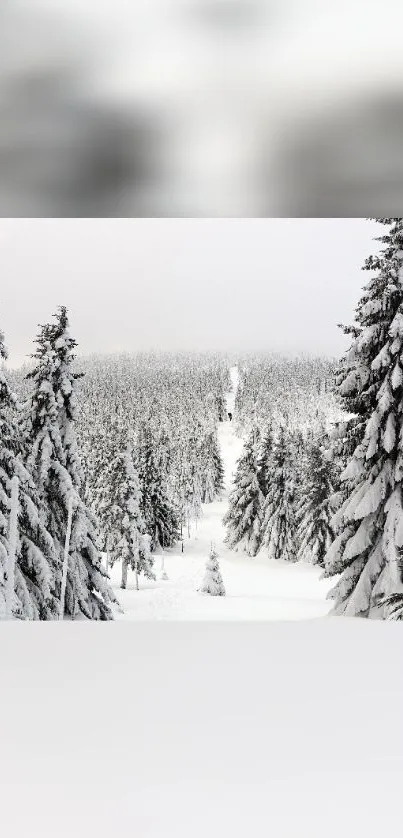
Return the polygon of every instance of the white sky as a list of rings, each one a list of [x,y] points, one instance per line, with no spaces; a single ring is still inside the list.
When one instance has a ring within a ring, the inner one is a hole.
[[[350,323],[362,287],[369,276],[360,270],[365,258],[379,246],[371,240],[383,230],[374,222],[357,219],[1,219],[0,224],[0,326],[5,333],[12,366],[18,366],[31,351],[38,323],[46,322],[60,304],[69,307],[73,335],[78,339],[80,354],[147,349],[267,349],[277,351],[340,354],[346,346],[346,339],[337,327],[338,322]]]

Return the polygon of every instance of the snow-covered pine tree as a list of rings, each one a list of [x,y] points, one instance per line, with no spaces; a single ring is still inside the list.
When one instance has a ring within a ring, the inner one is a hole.
[[[201,498],[203,503],[209,503],[215,500],[216,497],[221,495],[224,487],[224,469],[219,449],[217,435],[215,431],[209,431],[203,440],[201,453],[202,455],[202,464],[201,487],[202,493]]]
[[[290,477],[292,477],[293,489],[293,504],[295,519],[295,528],[297,528],[297,510],[304,499],[305,495],[305,490],[306,476],[308,472],[308,452],[313,441],[314,437],[314,430],[311,425],[302,432],[302,428],[293,428],[287,432],[287,470]],[[287,422],[285,422],[283,427],[287,428]],[[295,548],[298,550],[297,543]]]
[[[185,453],[186,449],[183,440],[181,440],[176,450],[176,456],[174,486],[173,496],[175,505],[178,510],[178,518],[180,529],[180,538],[183,539],[183,528],[186,522],[187,506],[186,494],[187,488],[187,465]]]
[[[271,425],[270,423],[267,428],[261,443],[257,464],[258,464],[258,477],[259,483],[263,496],[266,497],[268,492],[269,484],[270,480],[271,460],[273,445],[273,433]]]
[[[295,489],[294,476],[292,468],[292,441],[290,435],[286,434],[284,427],[280,426],[278,438],[274,441],[271,458],[271,477],[263,511],[263,521],[261,529],[261,536],[262,544],[266,547],[270,559],[279,559],[293,562],[297,560],[296,541],[295,500]]]
[[[348,480],[341,481],[341,476],[352,456],[357,444],[357,435],[361,434],[359,424],[355,422],[355,417],[349,417],[345,422],[338,419],[328,433],[326,441],[326,457],[332,464],[331,468],[334,476],[334,490],[329,498],[329,506],[332,510],[332,515],[329,522],[334,536],[334,530],[333,517],[336,512],[342,506],[349,494]]]
[[[103,526],[108,535],[108,548],[111,566],[120,560],[122,566],[121,587],[126,589],[127,583],[127,574],[129,566],[135,573],[136,587],[138,590],[138,578],[142,574],[149,579],[155,580],[153,569],[154,562],[150,552],[150,546],[151,538],[146,532],[145,524],[141,509],[141,493],[139,481],[133,462],[132,452],[128,450],[118,454],[113,459],[108,474],[108,492],[100,511]]]
[[[223,394],[221,392],[217,394],[216,401],[216,406],[218,418],[219,422],[223,422],[227,418],[226,414],[225,401]]]
[[[97,544],[96,520],[83,501],[83,475],[75,432],[76,414],[75,386],[80,374],[73,371],[76,342],[70,335],[66,307],[61,307],[55,317],[55,322],[41,326],[37,341],[37,348],[34,355],[35,367],[29,374],[33,387],[26,427],[26,444],[29,451],[28,464],[39,490],[45,508],[44,523],[53,537],[57,555],[53,568],[53,595],[60,600],[62,573],[62,563],[67,524],[69,499],[73,500],[73,519],[70,546],[64,613],[72,617],[82,614],[89,619],[113,619],[111,605],[116,599],[101,564],[101,559]]]
[[[328,453],[328,441],[324,433],[308,445],[304,465],[305,472],[299,501],[296,508],[298,559],[307,561],[323,566],[324,557],[332,542],[333,534],[330,523],[334,510],[332,503],[332,499],[336,490],[336,472],[334,464]]]
[[[238,461],[234,481],[234,486],[229,499],[229,507],[222,522],[227,526],[226,542],[230,548],[243,548],[249,556],[256,556],[261,544],[261,530],[264,499],[259,485],[257,456],[259,443],[259,433],[254,427],[245,443],[243,452]]]
[[[224,467],[221,455],[216,431],[214,432],[211,445],[213,466],[214,482],[215,495],[220,498],[225,487],[225,476]]]
[[[295,493],[295,500],[299,499],[300,493],[304,491],[304,482],[306,463],[306,451],[313,439],[313,428],[308,428],[305,438],[301,429],[299,428],[290,432],[289,440],[290,462],[290,467],[294,477]]]
[[[147,532],[151,537],[151,549],[153,550],[159,545],[164,548],[173,546],[179,537],[179,528],[178,513],[168,495],[166,488],[166,476],[158,466],[154,452],[154,444],[151,430],[146,426],[142,426],[139,432],[135,455],[135,465],[139,477],[141,492],[141,507]]]
[[[57,617],[58,604],[52,593],[53,581],[53,570],[56,559],[55,547],[52,538],[43,523],[44,511],[41,507],[41,502],[33,480],[22,461],[22,442],[19,429],[17,401],[10,389],[4,368],[0,364],[0,619],[4,618],[6,613],[5,590],[7,575],[11,481],[16,475],[19,481],[15,575],[14,584],[15,596],[12,610],[15,617],[23,619],[53,619]],[[6,360],[7,356],[3,333],[0,331],[0,362]]]
[[[357,307],[352,330],[353,342],[345,357],[344,373],[339,382],[339,393],[346,408],[353,413],[363,428],[356,432],[356,447],[342,475],[347,496],[331,522],[335,532],[335,538],[325,558],[325,577],[341,576],[328,596],[335,602],[333,613],[351,616],[385,617],[388,609],[382,604],[389,595],[397,596],[402,590],[400,560],[403,544],[402,482],[403,478],[403,442],[401,430],[403,410],[403,218],[377,219],[390,229],[379,239],[384,246],[380,253],[366,260],[364,269],[374,272]]]
[[[208,560],[207,560],[204,578],[201,587],[199,588],[199,592],[213,596],[225,596],[226,592],[221,573],[219,564],[218,555],[213,545],[212,545]]]
[[[10,514],[9,515],[8,541],[8,553],[7,574],[5,590],[6,596],[6,613],[7,619],[12,619],[15,600],[15,573],[17,546],[18,528],[19,496],[19,480],[17,475],[14,475],[11,481]]]
[[[91,436],[91,453],[86,455],[86,463],[91,472],[91,483],[86,495],[91,509],[96,517],[99,525],[99,544],[102,550],[107,552],[113,526],[113,513],[109,512],[113,508],[114,498],[114,489],[116,482],[117,460],[121,470],[120,454],[127,449],[128,432],[116,418],[112,419],[110,415],[105,415],[102,422],[102,433],[100,428],[95,436]]]
[[[182,515],[181,520],[182,526],[181,530],[183,535],[183,527],[187,527],[188,536],[190,539],[190,522],[193,511],[194,487],[191,464],[187,461],[184,465],[183,478],[181,511]],[[201,503],[201,497],[199,499]]]
[[[193,520],[197,523],[202,514],[202,467],[200,447],[200,441],[197,436],[197,432],[195,428],[188,438],[187,459],[187,476],[185,486],[185,512],[187,527],[190,536],[190,521]]]

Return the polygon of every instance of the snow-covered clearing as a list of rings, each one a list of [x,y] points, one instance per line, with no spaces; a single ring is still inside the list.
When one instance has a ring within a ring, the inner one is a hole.
[[[124,611],[115,615],[117,619],[136,620],[163,619],[186,620],[294,620],[322,617],[330,611],[330,603],[324,598],[332,582],[319,580],[320,570],[307,564],[294,564],[268,560],[263,551],[254,559],[242,553],[231,550],[224,544],[225,529],[221,521],[227,509],[233,474],[243,445],[242,440],[235,435],[233,423],[225,420],[219,427],[219,442],[225,469],[225,489],[222,500],[203,506],[203,515],[197,526],[193,525],[190,538],[185,533],[183,554],[180,544],[164,553],[164,562],[168,580],[161,580],[161,555],[156,556],[155,569],[157,573],[156,583],[141,578],[139,592],[135,588],[134,574],[129,570],[127,590],[120,590],[120,566],[116,564],[112,571],[112,582]],[[196,591],[203,578],[205,565],[212,541],[216,545],[227,596],[223,597],[204,596]],[[239,371],[234,366],[231,371],[232,389],[227,396],[227,411],[233,413]]]

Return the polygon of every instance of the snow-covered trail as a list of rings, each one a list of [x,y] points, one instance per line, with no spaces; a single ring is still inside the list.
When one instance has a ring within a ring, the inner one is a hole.
[[[231,550],[224,544],[225,530],[222,520],[227,508],[236,462],[242,450],[242,440],[235,435],[233,423],[228,420],[219,424],[218,435],[225,471],[225,488],[222,499],[203,507],[203,515],[197,526],[193,525],[190,539],[185,536],[183,554],[179,545],[165,552],[165,568],[169,577],[167,581],[161,580],[161,554],[155,557],[156,583],[141,579],[139,592],[135,590],[134,575],[129,572],[128,587],[124,592],[119,588],[120,566],[115,566],[112,571],[112,582],[125,613],[116,615],[116,619],[137,620],[155,620],[162,619],[185,620],[292,620],[319,617],[329,612],[329,604],[325,599],[329,584],[319,580],[320,571],[308,565],[268,561],[263,552],[256,558],[247,557],[244,553]],[[226,597],[210,597],[199,594],[197,590],[202,578],[211,543],[215,544],[227,593]],[[227,412],[233,413],[238,379],[238,369],[234,366],[231,370],[232,389],[227,395]]]

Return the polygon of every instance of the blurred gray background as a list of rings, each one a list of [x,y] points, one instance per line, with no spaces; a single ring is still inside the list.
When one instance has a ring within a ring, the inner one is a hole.
[[[364,0],[329,2],[322,0],[88,0],[3,0],[0,6],[0,215],[5,216],[197,216],[328,216],[399,215],[403,204],[402,117],[403,57],[401,42],[403,8],[400,0]]]

